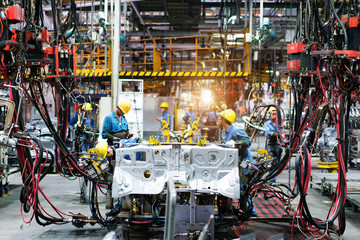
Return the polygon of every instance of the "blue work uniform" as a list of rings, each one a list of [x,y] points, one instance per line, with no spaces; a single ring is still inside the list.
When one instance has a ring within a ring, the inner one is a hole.
[[[250,147],[251,141],[248,135],[244,130],[239,127],[232,125],[230,125],[225,131],[225,136],[224,136],[222,141],[227,142],[232,140],[236,142],[242,140],[246,141],[245,142],[249,147],[248,147],[242,151],[240,162],[241,160],[245,161],[248,160],[253,163],[253,158],[251,154]],[[249,195],[248,201],[250,206],[250,207],[252,215],[257,215],[257,213],[254,207],[251,199]],[[247,174],[247,173],[243,168],[243,174]],[[241,184],[241,190],[243,190],[243,184]]]
[[[264,128],[265,126],[265,132],[266,140],[265,149],[267,150],[269,155],[273,157],[276,157],[274,164],[278,164],[277,163],[281,158],[282,149],[279,143],[278,143],[276,135],[277,131],[277,126],[274,124],[273,124],[271,120],[269,120],[265,123]],[[277,179],[277,177],[274,178],[269,181],[275,182]]]
[[[166,113],[163,113],[161,119],[167,122],[168,124],[169,129],[171,129],[171,116],[168,112],[164,112]],[[163,141],[164,139],[162,138],[164,138],[162,134],[162,124],[160,120],[160,132],[158,138],[159,141]]]
[[[94,146],[92,145],[94,144],[88,144],[86,143],[86,139],[88,138],[87,134],[83,134],[82,137],[83,141],[81,141],[81,149],[84,153],[85,152]],[[87,115],[85,124],[86,128],[94,128],[95,124],[95,122],[91,119],[89,115]],[[71,125],[74,129],[75,124],[78,122],[79,118],[79,114],[77,111],[74,117],[70,119],[69,125]]]
[[[94,128],[95,123],[94,122],[91,118],[90,120],[90,116],[88,114],[86,117],[86,122],[85,124],[87,128]],[[79,115],[77,111],[74,117],[70,119],[69,126],[70,124],[73,128],[74,126],[78,121],[78,115]]]
[[[171,128],[171,114],[170,116],[169,112],[165,112],[164,114],[163,112],[161,119],[167,122],[170,130]],[[160,120],[160,126],[162,129],[162,124]]]
[[[216,124],[219,114],[217,111],[212,111],[208,112],[207,120],[207,124],[211,124],[210,125],[214,123]]]
[[[120,120],[115,113],[115,111],[112,111],[112,113],[106,116],[103,123],[102,135],[102,139],[103,137],[105,139],[107,134],[109,133],[112,134],[117,133],[122,131],[126,132],[129,130],[127,121],[124,115],[122,116],[121,117],[121,122]]]
[[[196,120],[195,113],[189,110],[184,114],[183,118],[186,123],[190,118],[191,122],[194,122]]]
[[[276,133],[277,131],[277,126],[274,124],[273,124],[271,120],[269,120],[265,123],[264,128],[265,126],[265,136],[268,137],[266,136],[270,136],[273,134],[271,133]]]
[[[253,162],[253,158],[251,154],[250,147],[251,142],[249,137],[245,131],[239,127],[232,125],[230,125],[225,131],[225,135],[223,138],[223,139],[225,143],[229,141],[233,140],[236,142],[240,140],[244,140],[245,142],[249,147],[248,147],[243,151],[241,156],[241,160],[245,161],[248,160],[251,162]]]
[[[277,140],[276,134],[277,132],[277,126],[270,121],[272,120],[268,120],[265,124],[264,126],[265,128],[266,144],[265,148],[270,156],[278,158],[277,159],[277,161],[279,161],[281,157],[281,154],[282,150]]]
[[[219,113],[216,111],[209,111],[207,115],[207,120],[205,124],[208,126],[215,126],[212,128],[213,127],[209,127],[208,134],[209,141],[211,139],[218,139],[219,134],[218,133],[219,129],[216,127],[217,123],[217,120],[219,116]]]

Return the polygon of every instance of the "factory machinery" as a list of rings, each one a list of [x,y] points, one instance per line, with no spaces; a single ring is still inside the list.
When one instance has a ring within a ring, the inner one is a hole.
[[[23,0],[17,4],[13,1],[1,1],[0,74],[2,79],[1,88],[9,88],[10,100],[1,99],[1,104],[6,106],[7,112],[3,131],[0,137],[1,151],[8,147],[16,147],[23,183],[20,197],[22,218],[27,224],[33,220],[42,225],[70,223],[79,228],[88,223],[114,229],[121,224],[130,228],[141,226],[151,228],[158,227],[165,235],[164,240],[176,237],[180,239],[214,239],[220,228],[251,220],[253,198],[262,190],[281,199],[288,205],[296,196],[300,198],[296,210],[289,220],[290,226],[299,228],[304,232],[342,235],[345,231],[346,171],[348,161],[349,121],[351,107],[358,103],[360,90],[359,73],[360,45],[359,6],[357,1],[343,1],[336,6],[332,0],[322,2],[314,0],[298,1],[297,27],[293,43],[288,46],[288,81],[291,92],[291,134],[286,137],[282,129],[284,117],[277,118],[278,140],[285,150],[281,159],[258,158],[253,162],[240,161],[239,154],[243,149],[241,143],[203,143],[198,145],[180,142],[135,144],[118,147],[114,162],[109,161],[95,151],[79,154],[70,152],[66,145],[67,128],[71,92],[77,85],[75,52],[65,32],[71,29],[75,32],[77,28],[75,0],[71,0],[68,16],[63,22],[53,19],[54,30],[53,41],[49,42],[49,34],[43,23],[42,1]],[[325,219],[320,219],[312,215],[307,203],[307,193],[311,172],[311,157],[326,119],[330,119],[330,125],[336,129],[337,143],[338,183],[331,207]],[[89,182],[89,204],[92,216],[67,213],[56,208],[39,185],[53,167],[66,178],[83,177]],[[47,151],[39,140],[26,133],[21,113],[24,98],[31,102],[43,119],[56,143],[56,152]],[[295,152],[296,177],[291,186],[282,186],[288,188],[288,194],[273,187],[269,181],[281,173],[288,165]],[[46,84],[55,94],[58,125],[56,129],[51,120],[43,93]],[[107,207],[111,209],[106,215],[100,213],[98,198],[101,189],[106,189]],[[261,106],[256,108],[251,120],[255,122],[264,117],[269,106]],[[53,16],[57,16],[55,0],[51,0]],[[275,105],[278,116],[284,116],[280,107]],[[45,208],[51,208],[56,212],[56,216],[49,214]],[[30,151],[35,151],[35,156],[31,155]]]

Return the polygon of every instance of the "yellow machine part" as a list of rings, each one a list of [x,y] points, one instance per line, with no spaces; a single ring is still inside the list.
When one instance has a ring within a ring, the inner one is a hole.
[[[338,162],[315,162],[317,163],[319,168],[326,169],[327,169],[329,173],[336,173],[338,168]]]

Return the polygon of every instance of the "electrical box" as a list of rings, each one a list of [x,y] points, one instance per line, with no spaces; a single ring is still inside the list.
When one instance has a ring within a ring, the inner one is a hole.
[[[306,48],[308,44],[304,44],[301,40],[300,42],[289,44],[287,46],[288,61],[287,62],[287,70],[297,70],[312,71],[316,70],[317,66],[317,61],[315,57],[311,55],[310,54]],[[314,44],[313,49],[316,50],[316,46]]]
[[[9,6],[7,10],[7,17],[9,21],[16,22],[22,22],[24,18],[24,9],[23,9],[19,6]]]

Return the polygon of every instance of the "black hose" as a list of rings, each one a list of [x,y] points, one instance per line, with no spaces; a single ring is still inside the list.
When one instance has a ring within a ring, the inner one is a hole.
[[[57,21],[56,23],[57,19],[56,8],[56,4],[55,0],[51,0],[51,4],[53,19],[54,35],[55,46],[56,45],[58,45],[58,38],[57,25]]]
[[[306,3],[305,9],[305,13],[304,26],[305,36],[308,42],[308,44],[311,44],[310,35],[309,37],[310,33],[309,24],[311,12],[310,11],[311,7],[310,4],[311,6],[310,0],[307,0]]]
[[[330,1],[330,5],[332,9],[336,19],[340,25],[344,33],[344,40],[345,44],[344,46],[344,50],[347,50],[348,44],[348,37],[347,32],[345,28],[343,22],[342,24],[341,20],[338,15],[336,11],[335,10],[334,1],[332,0],[328,0]]]
[[[78,166],[74,164],[76,163],[76,161],[72,155],[71,155],[64,142],[55,129],[51,121],[49,120],[51,119],[48,112],[46,105],[46,103],[41,86],[41,84],[38,84],[39,90],[41,94],[41,98],[43,106],[43,107],[45,111],[46,118],[44,118],[45,116],[43,118],[50,131],[53,135],[56,143],[58,144],[56,145],[62,145],[65,152],[65,154],[64,155],[68,157],[71,161],[70,160],[70,165],[73,167],[76,172],[74,173],[78,173],[82,176],[86,176],[87,175],[77,170]],[[40,113],[39,105],[38,107],[36,102],[32,104],[37,108],[37,109]],[[30,88],[30,89],[34,99],[35,97],[35,95],[32,88]]]
[[[347,104],[345,113],[344,118],[344,128],[345,126],[344,135],[345,135],[344,140],[344,152],[345,150],[344,156],[344,160],[345,168],[346,172],[348,170],[349,154],[350,149],[348,148],[350,147],[349,142],[349,137],[351,137],[351,134],[349,134],[349,118],[351,103],[351,97],[347,96],[346,99],[346,104]]]
[[[318,7],[316,4],[315,9],[315,17],[319,27],[320,31],[321,34],[319,35],[322,36],[324,38],[323,41],[324,42],[328,42],[329,40],[328,32],[325,29],[323,22],[321,20],[318,9]]]

